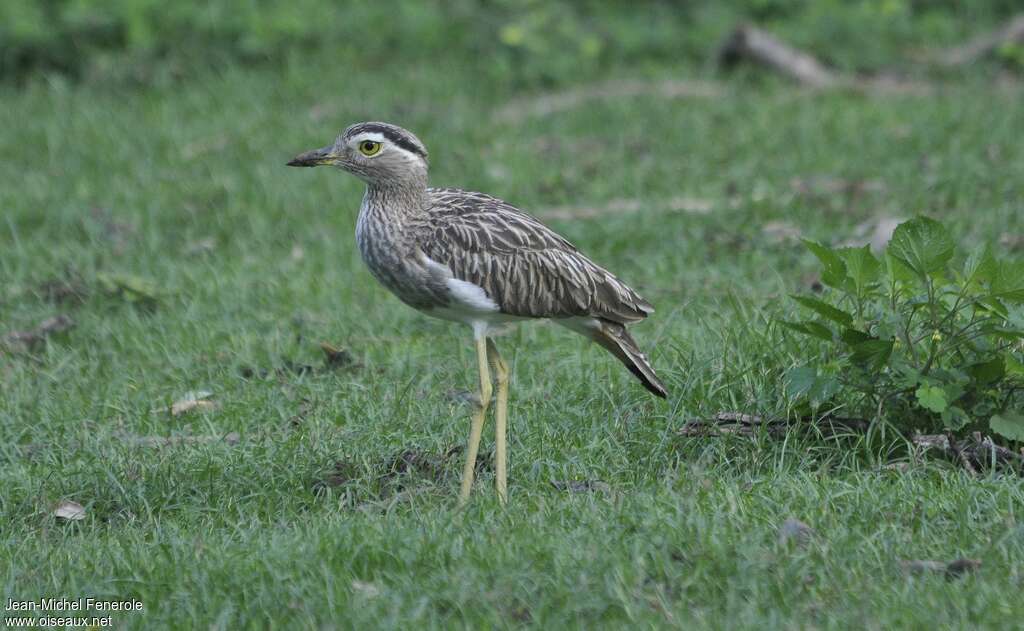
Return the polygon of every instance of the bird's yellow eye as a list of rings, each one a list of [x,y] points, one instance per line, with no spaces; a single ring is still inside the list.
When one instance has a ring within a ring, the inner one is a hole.
[[[359,145],[359,151],[364,155],[368,157],[373,156],[380,152],[383,145],[379,142],[368,140],[364,140]]]

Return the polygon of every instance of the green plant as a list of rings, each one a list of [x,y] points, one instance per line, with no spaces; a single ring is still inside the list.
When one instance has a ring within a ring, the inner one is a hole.
[[[796,294],[792,298],[819,318],[800,322],[780,321],[785,328],[828,342],[825,360],[793,368],[788,373],[787,390],[802,405],[815,407],[830,404],[843,395],[852,395],[857,405],[878,414],[883,411],[902,428],[964,430],[986,428],[1010,440],[1024,441],[1024,415],[1020,410],[1024,388],[1024,262],[998,260],[987,246],[961,257],[945,227],[933,219],[918,217],[897,227],[881,261],[867,248],[832,248],[807,240],[806,244],[823,265],[821,281],[829,288],[821,298]]]
[[[195,74],[198,69],[211,67],[277,65],[306,50],[328,50],[337,63],[351,69],[379,68],[383,62],[403,67],[425,60],[472,61],[478,76],[524,89],[600,80],[615,66],[667,63],[701,64],[738,22],[752,21],[847,71],[879,70],[905,58],[908,50],[939,47],[966,39],[971,33],[991,28],[1018,10],[1012,0],[985,0],[929,3],[925,0],[824,0],[812,3],[795,0],[729,0],[710,2],[595,0],[397,0],[385,3],[367,0],[327,3],[316,0],[186,0],[170,3],[159,0],[5,0],[0,3],[0,82],[20,81],[42,73],[107,83],[114,79],[149,85]],[[1003,49],[1001,57],[1016,68],[1014,48]],[[864,33],[874,34],[870,48],[863,45]]]

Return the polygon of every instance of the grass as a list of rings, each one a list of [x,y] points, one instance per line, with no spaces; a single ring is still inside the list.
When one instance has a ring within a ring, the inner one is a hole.
[[[0,355],[0,583],[9,598],[138,598],[145,612],[113,615],[124,628],[658,627],[705,628],[1010,628],[1023,619],[1023,488],[1017,478],[973,477],[943,463],[911,461],[904,471],[881,466],[902,449],[890,434],[823,443],[795,435],[784,441],[682,438],[677,431],[687,419],[732,410],[774,415],[788,412],[781,374],[819,352],[771,326],[770,315],[791,309],[781,297],[807,284],[816,265],[788,232],[831,243],[849,239],[862,223],[923,212],[947,221],[960,239],[971,244],[1024,233],[1021,88],[980,77],[950,77],[929,94],[808,93],[766,78],[723,79],[718,98],[617,98],[514,124],[493,122],[490,113],[518,95],[447,63],[359,72],[313,57],[294,60],[282,70],[227,70],[171,86],[132,91],[51,81],[0,93],[0,209],[0,330],[25,330],[59,311],[78,324],[31,352]],[[457,511],[454,503],[469,411],[450,391],[471,389],[475,377],[468,331],[412,313],[375,284],[360,262],[352,236],[361,186],[343,174],[282,166],[296,152],[324,144],[345,124],[364,119],[392,120],[416,131],[432,151],[432,182],[488,191],[531,211],[624,198],[643,199],[643,212],[549,223],[656,303],[658,313],[634,330],[672,391],[667,403],[654,400],[611,358],[552,326],[525,326],[498,342],[512,360],[510,505],[498,507],[486,465],[469,508]],[[904,576],[901,559],[981,559],[981,570],[960,579]],[[797,192],[792,180],[823,175],[882,183],[859,194]],[[102,291],[102,278],[141,278],[158,297],[152,306]],[[211,390],[217,409],[172,417],[166,407],[193,390]],[[792,516],[817,531],[806,547],[778,542],[777,527]],[[358,364],[333,370],[321,369],[320,340],[348,349]],[[43,287],[54,278],[82,289],[82,301],[53,302]],[[87,518],[68,524],[50,516],[62,498],[83,503]],[[672,212],[669,201],[680,194],[709,201],[708,213]],[[555,490],[550,481],[601,480],[608,486],[581,493]],[[647,69],[652,79],[698,76],[691,68]],[[193,442],[147,447],[145,437],[185,436]]]

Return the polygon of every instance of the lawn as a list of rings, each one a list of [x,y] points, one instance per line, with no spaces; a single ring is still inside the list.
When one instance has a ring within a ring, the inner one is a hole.
[[[796,311],[785,295],[808,288],[818,267],[796,236],[837,244],[855,238],[882,220],[925,214],[945,221],[960,243],[1019,249],[1024,228],[1024,91],[1018,81],[979,73],[950,74],[916,90],[805,90],[771,77],[720,75],[698,65],[654,65],[616,71],[610,79],[694,82],[696,95],[670,97],[658,90],[571,102],[559,112],[533,113],[528,94],[448,61],[356,71],[313,53],[274,67],[226,68],[143,90],[53,79],[0,89],[0,335],[66,313],[76,325],[32,348],[0,354],[0,581],[7,598],[138,599],[144,612],[113,614],[118,628],[722,628],[1012,628],[1024,621],[1024,487],[1015,475],[971,474],[941,460],[911,457],[890,430],[840,440],[682,437],[687,420],[730,411],[782,417],[792,411],[782,379],[786,369],[824,352],[772,324],[772,317]],[[469,330],[413,313],[374,282],[359,258],[353,234],[362,185],[340,172],[283,166],[297,152],[326,144],[348,123],[384,119],[416,131],[431,151],[432,183],[487,191],[534,213],[655,303],[657,313],[633,330],[671,391],[667,402],[652,398],[611,356],[550,324],[526,324],[498,342],[512,365],[509,504],[498,505],[486,455],[471,504],[459,511],[455,502],[476,368]],[[906,575],[902,561],[977,558],[981,567],[960,577]],[[175,416],[168,407],[197,391],[209,392],[209,404]],[[814,534],[780,542],[779,527],[790,517],[810,525]],[[63,499],[81,503],[86,518],[66,521],[51,514]],[[334,364],[325,363],[321,341],[346,351]]]

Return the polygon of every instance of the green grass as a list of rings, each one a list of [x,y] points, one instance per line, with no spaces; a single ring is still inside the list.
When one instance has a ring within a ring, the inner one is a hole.
[[[308,57],[278,70],[228,70],[171,87],[121,92],[55,80],[0,94],[0,332],[27,329],[54,313],[68,313],[78,325],[30,353],[0,355],[0,585],[13,599],[92,596],[141,599],[144,614],[114,614],[115,624],[129,628],[393,628],[542,626],[548,628],[1010,628],[1024,619],[1023,487],[1016,477],[972,476],[940,462],[913,460],[904,472],[881,466],[904,455],[891,433],[835,442],[682,438],[677,432],[687,419],[735,410],[775,416],[789,411],[781,374],[820,352],[770,325],[771,314],[789,311],[784,294],[805,287],[817,264],[793,239],[777,240],[764,226],[781,221],[822,242],[843,242],[865,221],[924,213],[940,218],[968,245],[1024,232],[1024,117],[1020,87],[972,77],[949,77],[931,94],[810,93],[768,80],[723,80],[719,97],[668,100],[658,96],[608,100],[520,123],[497,123],[491,113],[517,95],[448,64],[358,71]],[[376,285],[360,261],[352,238],[361,185],[341,173],[283,167],[296,152],[327,143],[345,124],[364,119],[391,120],[415,130],[431,149],[433,183],[485,190],[532,211],[632,197],[644,201],[644,212],[549,223],[656,303],[657,314],[634,330],[672,391],[667,403],[651,398],[613,358],[552,326],[527,324],[498,342],[513,365],[509,505],[498,507],[486,466],[467,510],[455,509],[460,455],[446,453],[466,439],[469,409],[448,391],[471,389],[475,376],[469,332],[410,311]],[[960,579],[903,576],[900,560],[980,558],[981,570]],[[797,194],[791,180],[819,175],[883,183],[859,196]],[[159,301],[150,308],[101,291],[102,275],[135,275],[157,287]],[[359,365],[335,370],[294,371],[294,364],[320,365],[320,340],[349,349]],[[172,417],[166,407],[190,390],[212,390],[218,409]],[[77,279],[87,295],[79,305],[49,301],[41,285],[53,279]],[[817,534],[806,548],[777,542],[777,527],[790,516],[810,524]],[[86,520],[64,524],[50,515],[61,499],[75,499],[87,508]],[[609,489],[577,494],[552,488],[551,480],[602,480]],[[212,440],[158,447],[139,445],[137,438],[186,434]],[[708,214],[669,211],[673,196],[707,199]],[[655,68],[652,79],[698,76],[689,68]],[[237,445],[215,439],[237,431]],[[414,465],[395,466],[404,451]]]

